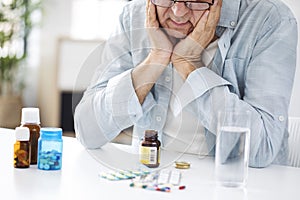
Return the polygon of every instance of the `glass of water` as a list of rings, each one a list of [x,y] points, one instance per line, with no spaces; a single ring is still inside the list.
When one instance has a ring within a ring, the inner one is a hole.
[[[248,173],[249,150],[250,146],[250,133],[251,115],[250,111],[240,111],[230,110],[228,111],[220,111],[218,114],[218,126],[216,144],[215,167],[215,175],[218,186],[219,185],[231,187],[242,187],[246,185]]]

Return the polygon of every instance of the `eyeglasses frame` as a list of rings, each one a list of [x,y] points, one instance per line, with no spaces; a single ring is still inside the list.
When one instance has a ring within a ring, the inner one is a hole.
[[[210,6],[209,7],[213,5],[214,4],[214,0],[212,0],[212,3],[211,3],[204,1],[190,1],[176,0],[168,0],[173,3],[169,6],[164,8],[169,8],[173,6],[174,4],[178,2],[178,3],[182,3],[180,2],[185,3],[206,3]],[[157,4],[153,3],[153,0],[150,1],[155,5],[160,7],[164,7],[162,6],[156,5]],[[192,8],[190,8],[185,4],[190,10]]]

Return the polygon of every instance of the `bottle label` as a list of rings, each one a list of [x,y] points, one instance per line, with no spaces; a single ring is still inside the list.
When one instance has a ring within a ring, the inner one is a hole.
[[[140,156],[140,162],[143,164],[157,164],[158,160],[158,154],[157,147],[148,147],[142,146],[141,145],[139,154]]]
[[[30,164],[30,158],[31,150],[29,142],[25,142],[21,143],[20,142],[16,142],[14,145],[14,167],[17,168],[29,168]]]

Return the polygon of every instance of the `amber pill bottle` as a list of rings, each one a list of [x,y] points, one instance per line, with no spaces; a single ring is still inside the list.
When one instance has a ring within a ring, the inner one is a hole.
[[[156,130],[146,130],[144,134],[144,138],[142,142],[140,144],[139,154],[140,156],[140,162],[150,168],[155,168],[159,166],[160,162],[160,148],[161,144],[159,140],[158,139],[158,134]]]
[[[28,168],[30,167],[30,163],[31,147],[29,140],[30,135],[29,130],[27,127],[17,127],[15,130],[15,135],[16,141],[14,145],[14,167],[17,168]]]
[[[30,134],[31,154],[31,164],[37,164],[38,148],[38,140],[40,136],[40,121],[39,108],[35,108],[29,107],[27,108],[22,108],[21,127],[25,127],[29,128]]]

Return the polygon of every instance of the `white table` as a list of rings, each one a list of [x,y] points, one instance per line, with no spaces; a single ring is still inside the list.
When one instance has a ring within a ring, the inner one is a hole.
[[[15,169],[13,166],[13,145],[15,141],[13,130],[4,129],[0,129],[0,199],[46,200],[71,199],[81,199],[85,200],[102,199],[147,199],[151,200],[164,199],[179,199],[228,200],[226,199],[235,200],[281,200],[285,199],[292,200],[300,200],[300,168],[297,168],[273,165],[267,168],[259,169],[250,168],[249,173],[248,185],[245,190],[221,188],[216,186],[214,180],[214,163],[213,158],[208,158],[200,159],[194,156],[188,155],[184,155],[179,159],[191,162],[191,168],[187,170],[182,170],[182,184],[186,186],[186,190],[173,190],[170,192],[164,192],[152,191],[139,188],[133,188],[129,186],[131,180],[115,181],[109,181],[99,177],[99,172],[112,170],[110,167],[133,167],[137,166],[135,155],[133,156],[120,149],[125,149],[122,145],[109,144],[98,150],[88,151],[74,138],[63,137],[63,158],[62,169],[59,171],[45,171],[39,170],[36,166],[32,166],[28,169]],[[162,157],[162,166],[174,169],[172,165],[168,166],[176,156],[168,160],[163,152]]]

